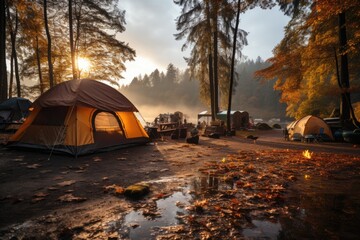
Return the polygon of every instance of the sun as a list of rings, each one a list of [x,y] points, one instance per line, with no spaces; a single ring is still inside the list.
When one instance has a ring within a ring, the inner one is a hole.
[[[77,61],[79,71],[84,72],[88,72],[90,70],[91,64],[89,60],[87,58],[79,57]]]

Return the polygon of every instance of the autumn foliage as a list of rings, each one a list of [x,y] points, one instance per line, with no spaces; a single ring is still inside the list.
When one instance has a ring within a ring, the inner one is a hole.
[[[287,114],[292,117],[299,118],[309,114],[319,115],[323,117],[329,115],[334,108],[339,106],[339,98],[341,91],[338,85],[338,81],[336,61],[342,55],[347,54],[349,61],[350,87],[349,91],[353,93],[353,102],[359,101],[355,94],[359,92],[360,87],[358,66],[360,61],[359,42],[360,44],[360,31],[359,26],[360,16],[360,1],[355,1],[320,0],[318,1],[300,1],[298,12],[294,13],[291,20],[285,28],[285,35],[283,39],[273,50],[274,56],[268,60],[271,64],[271,66],[256,73],[257,76],[264,79],[273,79],[277,78],[274,88],[281,91],[281,101],[287,104]],[[341,48],[339,42],[339,30],[338,15],[341,13],[346,13],[347,44],[345,48]]]

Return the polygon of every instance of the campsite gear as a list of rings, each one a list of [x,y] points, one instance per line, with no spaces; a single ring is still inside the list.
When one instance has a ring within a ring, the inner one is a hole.
[[[249,127],[249,113],[245,111],[239,111],[235,110],[237,111],[232,111],[230,112],[231,120],[231,128],[237,130],[245,129]],[[207,111],[203,111],[198,114],[198,120],[199,122],[206,121],[209,125],[209,121],[211,120],[211,112]],[[216,114],[216,118],[225,122],[227,121],[227,111],[222,111]]]
[[[148,127],[150,126],[146,127],[146,131],[148,135],[150,138],[151,139],[157,139],[161,136],[160,135],[157,130],[158,130],[158,127]]]
[[[124,96],[119,92],[110,86],[95,80],[85,79],[68,81],[61,83],[50,89],[40,96],[32,105],[33,110],[27,119],[15,134],[9,139],[9,146],[43,149],[59,152],[67,153],[75,156],[100,151],[108,150],[136,144],[143,144],[148,142],[149,138],[138,118],[140,116],[136,107]]]
[[[190,133],[192,137],[197,136],[199,133],[198,129],[196,128],[198,127],[196,127],[192,129]]]
[[[196,144],[200,143],[199,142],[199,137],[197,134],[196,136],[188,137],[186,140],[187,143]]]
[[[254,143],[256,143],[256,141],[258,138],[258,136],[249,135],[245,138],[253,140]]]
[[[334,140],[334,138],[332,132],[330,128],[325,121],[318,117],[310,115],[307,116],[302,118],[302,119],[295,121],[292,122],[286,127],[289,134],[289,138],[292,140],[305,140],[305,135],[307,138],[311,137],[307,135],[312,135],[315,139],[316,140]]]
[[[356,129],[353,131],[343,131],[342,134],[344,141],[355,144],[359,144],[360,142],[360,129]]]
[[[18,97],[14,97],[7,100],[6,100],[0,104],[0,129],[5,129],[9,124],[22,122],[29,114],[29,108],[31,104],[31,101],[27,99]]]
[[[219,139],[220,138],[220,134],[218,133],[211,133],[207,136],[210,138]]]

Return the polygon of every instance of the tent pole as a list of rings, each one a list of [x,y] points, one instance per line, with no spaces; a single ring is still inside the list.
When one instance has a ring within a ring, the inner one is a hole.
[[[74,108],[75,106],[74,104],[71,109],[70,113],[67,117],[66,121],[64,123],[61,127],[62,127],[56,137],[55,142],[54,142],[49,155],[48,159],[49,161],[51,157],[55,147],[55,145],[58,141],[59,140],[59,136],[62,136],[64,133],[66,129],[66,125],[67,126],[71,116]]]

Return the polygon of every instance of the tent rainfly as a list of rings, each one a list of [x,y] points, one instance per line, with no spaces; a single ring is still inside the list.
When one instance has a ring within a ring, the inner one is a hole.
[[[8,145],[11,147],[21,147],[39,149],[44,149],[57,152],[67,153],[75,156],[85,154],[119,148],[136,144],[143,144],[149,142],[149,137],[140,122],[140,115],[137,109],[128,99],[115,89],[105,84],[95,80],[87,79],[72,80],[61,83],[45,92],[32,105],[33,109],[30,115],[19,129],[10,139]]]

